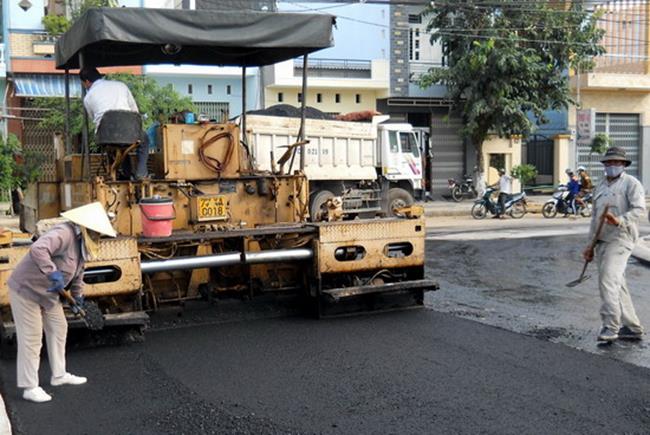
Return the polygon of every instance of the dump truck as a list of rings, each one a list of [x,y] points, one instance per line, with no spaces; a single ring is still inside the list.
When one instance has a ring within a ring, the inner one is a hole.
[[[377,215],[394,216],[398,209],[414,204],[415,192],[421,189],[423,169],[418,142],[411,125],[407,123],[389,123],[389,116],[375,116],[368,122],[358,122],[322,119],[305,119],[305,163],[304,172],[310,185],[310,215],[313,221],[326,220],[328,203],[334,197],[341,197],[343,215],[348,218],[373,217]],[[282,155],[287,145],[295,142],[301,120],[297,118],[253,114],[247,116],[247,140],[258,169],[270,171],[279,164],[273,159]]]
[[[237,296],[246,298],[269,293],[298,293],[307,307],[319,316],[346,311],[346,305],[364,308],[422,305],[424,291],[437,289],[437,284],[425,276],[424,263],[425,223],[417,207],[403,209],[399,218],[345,221],[310,222],[310,188],[303,161],[290,172],[278,168],[262,171],[256,168],[242,132],[246,130],[245,104],[240,123],[168,123],[161,125],[160,150],[150,158],[153,178],[137,181],[119,179],[116,169],[138,142],[104,146],[101,154],[90,154],[87,141],[75,148],[68,133],[58,152],[56,177],[29,185],[21,222],[32,233],[66,210],[98,200],[110,215],[118,238],[100,240],[98,258],[85,264],[86,302],[98,305],[106,325],[134,325],[142,330],[148,314],[166,304],[178,304],[194,299]],[[56,44],[56,67],[65,72],[68,87],[71,71],[90,65],[96,67],[165,63],[180,64],[230,65],[244,67],[262,66],[308,54],[331,45],[334,17],[323,14],[306,14],[117,8],[87,10]],[[6,279],[30,246],[9,242],[0,247],[0,312],[3,338],[11,339],[13,331]],[[170,234],[147,234],[148,206],[164,202],[169,213],[155,218],[170,222]],[[286,149],[279,162],[290,162],[306,141],[303,135]],[[135,126],[115,123],[117,137]],[[70,117],[70,91],[66,90],[66,120]],[[71,325],[79,321],[69,312]]]

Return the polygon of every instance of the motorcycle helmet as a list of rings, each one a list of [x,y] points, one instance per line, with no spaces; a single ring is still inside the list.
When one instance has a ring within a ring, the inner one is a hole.
[[[578,166],[577,171],[578,173],[582,172],[585,172],[586,170],[585,166],[580,165],[582,166]]]
[[[573,170],[571,168],[567,168],[565,171],[566,175],[569,175],[570,176],[574,174]]]

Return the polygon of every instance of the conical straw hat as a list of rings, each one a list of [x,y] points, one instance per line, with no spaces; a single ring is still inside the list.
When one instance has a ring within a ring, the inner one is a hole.
[[[112,237],[116,237],[116,233],[109,220],[105,210],[99,202],[93,202],[93,203],[72,209],[62,213],[60,215],[76,224],[104,235]]]

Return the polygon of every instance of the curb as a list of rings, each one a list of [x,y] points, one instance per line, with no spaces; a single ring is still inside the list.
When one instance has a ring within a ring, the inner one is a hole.
[[[450,217],[467,216],[471,216],[471,208],[464,208],[446,209],[442,208],[438,210],[439,209],[428,209],[425,207],[424,217]],[[540,214],[543,204],[539,203],[529,203],[527,206],[527,213],[534,214]]]
[[[12,433],[11,425],[2,396],[0,394],[0,435],[11,435]]]

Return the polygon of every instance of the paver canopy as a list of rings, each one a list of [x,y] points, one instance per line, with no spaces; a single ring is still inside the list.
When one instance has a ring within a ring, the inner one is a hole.
[[[180,64],[239,66],[259,66],[272,64],[333,46],[332,27],[336,18],[325,14],[278,13],[242,11],[149,9],[141,8],[100,8],[89,10],[75,22],[71,29],[59,38],[56,45],[56,69],[79,69],[79,53],[83,53],[83,63],[94,67],[169,63]]]

